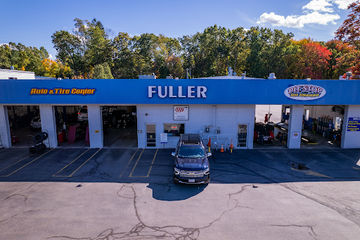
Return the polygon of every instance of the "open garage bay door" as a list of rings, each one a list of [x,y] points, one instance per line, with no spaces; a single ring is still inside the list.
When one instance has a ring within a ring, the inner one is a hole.
[[[90,145],[89,141],[88,126],[88,120],[87,105],[78,105],[76,106],[54,106],[55,117],[56,121],[56,128],[58,140],[58,147],[89,147]]]
[[[282,105],[256,105],[255,112],[254,137],[253,139],[254,143],[254,148],[271,148],[286,147],[286,141],[284,141],[286,134],[282,128],[279,128],[279,124],[281,123],[282,119]]]
[[[29,147],[32,141],[34,136],[41,131],[41,121],[39,109],[39,106],[20,106],[6,106],[8,113],[10,130],[11,138],[11,143],[13,147],[25,147],[23,148]]]
[[[137,148],[138,144],[137,135],[137,117],[136,106],[103,106],[102,109],[103,126],[104,136],[104,147],[121,148]]]
[[[345,106],[339,105],[334,106],[304,106],[304,114],[301,147],[306,148],[312,147],[313,148],[339,148],[341,143],[341,135],[343,123],[344,118]]]

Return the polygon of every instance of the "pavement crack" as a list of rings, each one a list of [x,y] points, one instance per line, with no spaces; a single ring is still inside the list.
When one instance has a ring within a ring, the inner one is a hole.
[[[235,200],[235,206],[231,207],[231,208],[226,210],[220,214],[220,216],[211,222],[207,225],[198,229],[205,229],[212,226],[213,224],[221,219],[223,215],[227,213],[232,211],[237,208],[242,208],[244,207],[237,205],[239,204],[238,200],[234,199],[232,200]],[[252,187],[252,185],[243,185],[240,190],[236,192],[228,194],[228,200],[227,204],[229,207],[229,202],[231,201],[233,196],[236,195],[240,194],[245,191],[246,188],[248,187]]]
[[[41,210],[27,210],[29,211],[25,211],[17,213],[5,219],[1,220],[0,219],[0,223],[2,223],[16,217],[16,216],[27,213],[39,211]]]
[[[15,196],[20,196],[24,198],[24,202],[26,205],[26,202],[28,198],[29,197],[23,194],[21,194],[15,193],[17,194],[13,194],[9,196],[2,200],[4,201],[9,199]]]
[[[305,228],[309,228],[310,231],[308,232],[311,237],[315,239],[316,239],[317,235],[314,230],[314,226],[308,225],[301,225],[293,224],[290,224],[286,225],[271,225],[269,226],[278,227],[292,227]]]
[[[284,183],[285,184],[278,184],[281,186],[287,189],[304,197],[324,206],[333,210],[337,212],[342,216],[354,223],[358,226],[360,227],[360,223],[359,219],[360,211],[349,207],[344,205],[345,204],[339,204],[339,201],[327,196],[322,196],[326,199],[330,201],[326,202],[321,200],[314,197],[312,197],[307,194],[300,192],[300,190],[292,184],[289,185]],[[316,193],[310,192],[314,195]],[[343,209],[341,209],[340,205],[341,207],[342,205]],[[333,204],[328,203],[332,202]]]
[[[74,238],[67,236],[53,236],[47,239],[59,239],[88,240],[129,239],[166,239],[189,240],[194,240],[199,238],[201,230],[211,227],[215,222],[220,221],[223,216],[237,208],[247,208],[249,207],[240,206],[238,200],[233,197],[240,194],[248,188],[252,187],[252,185],[248,185],[242,186],[240,190],[228,194],[228,198],[227,205],[228,209],[224,211],[215,219],[203,227],[186,227],[174,225],[156,226],[149,225],[144,222],[138,208],[138,197],[133,184],[122,184],[120,188],[117,192],[117,195],[122,198],[132,200],[135,216],[138,222],[127,232],[116,232],[116,229],[106,229],[97,236],[93,238],[91,237]],[[174,185],[169,182],[163,184],[159,184],[171,190]],[[236,203],[231,206],[231,201]]]

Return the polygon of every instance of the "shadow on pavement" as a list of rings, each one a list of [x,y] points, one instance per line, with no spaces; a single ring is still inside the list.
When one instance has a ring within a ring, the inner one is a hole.
[[[152,189],[153,197],[154,199],[162,201],[178,201],[185,200],[197,195],[203,191],[208,186],[206,185],[190,185],[170,184],[165,184],[149,183],[148,188]]]

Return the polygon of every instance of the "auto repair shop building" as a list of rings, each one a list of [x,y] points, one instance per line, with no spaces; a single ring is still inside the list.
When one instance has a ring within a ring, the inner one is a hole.
[[[304,110],[304,106],[336,106],[340,105],[345,107],[342,131],[341,148],[360,148],[360,80],[312,80],[266,79],[256,80],[246,79],[242,80],[226,79],[142,79],[88,80],[12,80],[0,80],[0,134],[3,146],[7,148],[12,147],[8,111],[9,107],[21,105],[39,106],[42,131],[48,132],[49,138],[48,147],[53,148],[58,147],[58,140],[54,107],[70,105],[87,105],[90,148],[104,148],[104,134],[102,114],[102,106],[135,106],[137,118],[136,124],[137,148],[161,148],[166,141],[166,148],[174,148],[181,133],[196,133],[201,131],[206,138],[212,137],[212,141],[226,142],[233,138],[235,148],[253,149],[255,114],[255,105],[260,104],[286,105],[291,107],[288,123],[287,148],[300,148]]]

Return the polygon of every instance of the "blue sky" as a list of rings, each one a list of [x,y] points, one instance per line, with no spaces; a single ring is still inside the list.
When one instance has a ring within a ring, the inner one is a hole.
[[[116,36],[118,32],[126,32],[132,35],[138,35],[145,33],[163,34],[168,37],[180,37],[184,35],[190,35],[203,31],[206,27],[216,25],[231,29],[242,27],[248,29],[253,26],[267,27],[273,29],[281,29],[286,33],[291,32],[295,35],[295,39],[310,38],[320,41],[327,41],[333,39],[336,30],[346,18],[349,13],[346,6],[355,0],[236,0],[184,0],[180,1],[164,0],[126,0],[110,1],[106,0],[98,1],[88,0],[36,1],[20,0],[16,1],[0,0],[0,44],[10,42],[21,43],[27,46],[45,47],[54,58],[56,54],[50,38],[55,31],[64,30],[71,31],[74,27],[73,19],[91,20],[95,18],[103,23],[104,27],[112,30]]]

